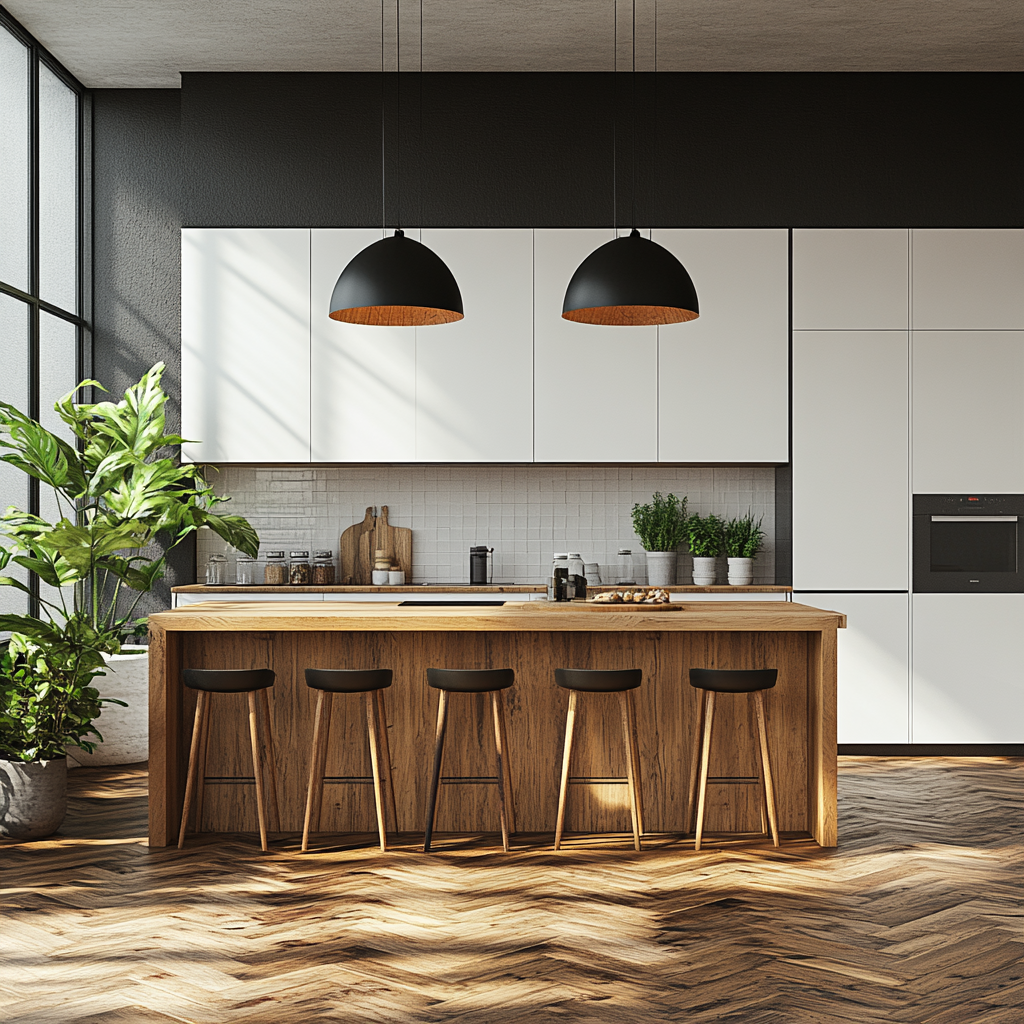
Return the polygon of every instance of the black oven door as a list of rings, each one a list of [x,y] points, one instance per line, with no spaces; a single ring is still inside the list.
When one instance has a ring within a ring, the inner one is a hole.
[[[953,514],[922,514],[918,512],[914,515],[914,592],[953,593],[978,592],[996,593],[1024,592],[1024,574],[1020,570],[1020,517],[1015,515]]]

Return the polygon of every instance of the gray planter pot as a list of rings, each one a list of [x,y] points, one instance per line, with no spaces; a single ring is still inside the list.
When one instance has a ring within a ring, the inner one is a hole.
[[[47,761],[23,762],[0,759],[0,836],[16,840],[39,839],[55,833],[64,820],[67,809],[67,764],[66,757]]]
[[[665,552],[647,551],[646,555],[647,565],[647,581],[649,586],[662,587],[675,585],[676,575],[677,551]]]

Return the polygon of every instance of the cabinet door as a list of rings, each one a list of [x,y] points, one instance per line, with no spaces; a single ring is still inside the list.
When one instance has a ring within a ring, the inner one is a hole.
[[[913,337],[913,488],[916,493],[1024,492],[1024,331],[915,331]]]
[[[1024,743],[1024,629],[1024,594],[914,594],[913,599],[913,660],[912,743]]]
[[[921,330],[1024,330],[1024,229],[913,229],[912,236],[913,328]]]
[[[223,462],[308,462],[310,458],[310,233],[308,229],[183,229],[182,234],[182,435],[195,441],[183,446],[183,458],[194,461]]]
[[[784,230],[750,230],[656,229],[652,237],[679,258],[693,278],[701,311],[697,321],[659,327],[659,460],[673,462],[789,462],[788,394],[789,330],[788,296],[789,284],[788,232]]]
[[[539,462],[655,462],[658,457],[658,402],[657,328],[597,326],[572,322],[561,318],[565,290],[576,268],[594,249],[612,239],[612,229],[539,229],[535,230],[534,290],[535,298],[534,459]]]
[[[312,333],[312,460],[318,462],[409,462],[415,460],[415,389],[416,329],[411,327],[383,327],[348,324],[329,319],[329,305],[335,284],[343,269],[359,251],[382,237],[380,229],[312,229],[311,329]],[[418,232],[407,231],[408,236],[418,239]]]
[[[909,326],[909,231],[905,229],[794,229],[793,234],[793,324],[795,330],[906,330]]]
[[[909,345],[907,332],[793,332],[793,585],[806,589],[908,590],[910,509],[909,465]]]
[[[455,323],[416,329],[416,460],[431,462],[528,462],[533,460],[533,232],[529,229],[423,229],[422,240],[444,260],[459,283],[466,318]]]
[[[803,596],[794,591],[794,600],[848,615],[848,628],[838,630],[838,742],[850,744],[909,743],[910,689],[910,599],[908,594],[880,594],[816,593]]]

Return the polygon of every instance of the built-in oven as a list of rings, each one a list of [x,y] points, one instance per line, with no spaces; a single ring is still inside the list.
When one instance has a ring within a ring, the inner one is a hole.
[[[913,496],[913,583],[915,592],[934,593],[962,593],[969,592],[1002,593],[1024,592],[1024,567],[1021,563],[1021,545],[1024,538],[1024,494],[984,495],[958,495],[924,494]]]

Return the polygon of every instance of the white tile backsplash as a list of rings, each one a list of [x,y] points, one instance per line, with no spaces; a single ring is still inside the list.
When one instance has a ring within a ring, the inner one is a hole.
[[[576,466],[381,465],[375,466],[332,466],[292,469],[233,465],[207,475],[217,492],[233,499],[220,509],[247,517],[261,537],[261,549],[330,549],[336,556],[341,531],[362,520],[366,507],[388,505],[390,523],[413,529],[413,575],[414,583],[467,583],[469,546],[483,544],[494,548],[494,583],[537,584],[547,579],[553,551],[579,550],[587,562],[600,562],[603,574],[613,573],[619,547],[631,547],[638,581],[646,579],[643,551],[630,523],[632,505],[648,502],[655,491],[688,497],[690,511],[736,518],[749,511],[762,518],[767,540],[754,565],[754,583],[775,583],[775,470],[770,467],[738,467]],[[201,530],[196,551],[200,573],[211,554],[225,553],[225,543],[209,530]],[[677,582],[690,583],[690,556],[680,555]],[[717,582],[727,582],[724,557]]]

